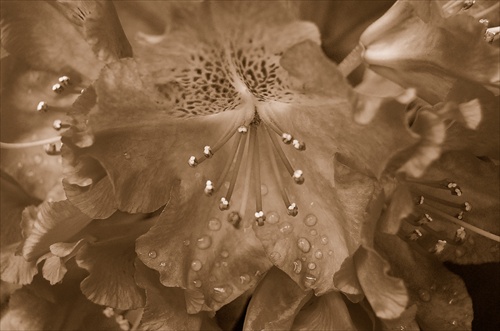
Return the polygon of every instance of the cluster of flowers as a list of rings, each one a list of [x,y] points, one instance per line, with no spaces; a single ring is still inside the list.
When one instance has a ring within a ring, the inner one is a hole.
[[[441,263],[474,264],[500,261],[499,138],[499,1],[398,0],[378,18],[370,5],[356,6],[356,2],[268,2],[72,1],[2,1],[1,22],[2,105],[1,226],[2,329],[159,330],[228,330],[242,319],[246,330],[470,329],[473,316],[471,300],[461,279],[447,270]],[[332,59],[347,50],[349,54],[337,65]]]

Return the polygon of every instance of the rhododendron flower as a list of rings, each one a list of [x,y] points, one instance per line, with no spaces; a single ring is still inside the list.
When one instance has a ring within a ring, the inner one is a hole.
[[[10,228],[2,247],[2,280],[26,286],[11,295],[11,305],[2,323],[10,328],[91,328],[164,330],[230,329],[244,313],[244,329],[292,329],[436,328],[470,327],[471,303],[462,281],[428,258],[432,256],[463,263],[497,261],[498,236],[488,210],[499,206],[492,187],[483,199],[464,202],[440,197],[434,190],[441,188],[462,193],[455,181],[435,179],[467,171],[455,165],[466,149],[474,149],[492,129],[481,125],[481,118],[494,118],[495,73],[485,71],[497,49],[483,40],[473,42],[484,52],[469,53],[470,69],[457,75],[457,64],[447,65],[451,52],[444,43],[428,45],[423,41],[440,34],[457,15],[450,7],[444,17],[431,0],[418,5],[402,0],[364,32],[360,40],[364,54],[357,48],[338,67],[322,52],[320,31],[313,23],[298,19],[308,5],[285,2],[160,2],[118,3],[120,17],[131,21],[123,27],[132,39],[130,47],[113,4],[108,1],[8,2],[2,9],[2,46],[8,54],[1,62],[10,68],[5,79],[10,90],[2,90],[2,112],[8,107],[9,120],[21,121],[37,109],[41,121],[26,120],[31,124],[26,136],[9,129],[0,147],[13,152],[2,158],[2,190],[7,189],[10,197],[2,201],[2,226]],[[404,59],[403,36],[390,30],[401,21],[413,23],[418,15],[427,29],[415,39],[415,58]],[[44,316],[49,307],[64,315],[66,288],[80,303],[81,316],[66,323]],[[385,78],[368,74],[355,90],[345,78],[362,60]],[[378,45],[385,45],[393,37],[395,61],[376,62]],[[418,57],[436,45],[444,48],[429,54],[424,64],[405,78],[398,72],[424,60]],[[31,304],[42,307],[30,324],[20,324]],[[470,144],[464,148],[452,131],[468,130]],[[491,157],[499,145],[484,143],[478,156]],[[440,275],[447,288],[432,289],[433,275]],[[488,168],[478,176],[489,180],[497,166],[480,164]],[[479,191],[469,178],[463,183],[463,193]],[[467,44],[479,29],[470,22],[473,31],[456,43]],[[436,306],[448,313],[443,320],[434,324]],[[421,276],[407,271],[408,264],[423,268]],[[47,136],[49,122],[63,137]],[[440,154],[451,150],[460,153],[450,161]],[[97,327],[84,321],[98,311]],[[49,156],[39,156],[37,148],[45,143]],[[431,91],[441,80],[446,91]],[[38,165],[37,173],[28,174],[32,161]],[[36,298],[30,293],[50,293],[49,298]],[[455,305],[444,309],[443,300],[454,300]],[[144,13],[152,22],[132,17]],[[25,179],[43,175],[42,182]],[[394,257],[394,247],[405,253]],[[464,89],[470,94],[458,97]]]

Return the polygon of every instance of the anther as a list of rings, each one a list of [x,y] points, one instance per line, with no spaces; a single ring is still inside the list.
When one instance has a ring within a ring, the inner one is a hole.
[[[236,228],[238,228],[241,221],[241,217],[239,213],[234,211],[229,214],[227,219],[229,223],[233,225]]]
[[[294,217],[297,216],[298,212],[298,208],[296,204],[295,203],[291,203],[287,208],[287,214]]]
[[[419,198],[419,202],[418,200],[417,205],[421,205],[425,202],[425,198],[422,194]]]
[[[52,86],[52,91],[58,94],[61,94],[64,90],[64,86],[59,83],[57,83]]]
[[[195,167],[198,165],[198,161],[195,156],[190,156],[189,160],[188,161],[189,166],[194,168]]]
[[[239,128],[238,126],[238,130],[237,128],[238,133],[244,134],[248,132],[248,128],[245,126],[240,126]]]
[[[475,3],[475,0],[465,0],[462,7],[463,10],[467,10],[471,8]]]
[[[203,153],[206,158],[210,158],[214,155],[213,154],[212,150],[210,146],[205,146],[204,149]]]
[[[408,239],[414,241],[415,241],[422,237],[423,235],[421,231],[417,229],[416,229],[408,235]]]
[[[486,27],[488,27],[489,23],[489,20],[487,19],[483,19],[485,18],[481,19],[480,18],[479,23],[480,23],[484,25]]]
[[[62,76],[58,78],[58,80],[61,85],[61,86],[65,87],[69,85],[70,85],[71,82],[69,77],[67,76]]]
[[[500,27],[492,27],[494,28],[489,28],[485,31],[484,38],[486,42],[491,43],[492,43],[497,40],[500,39]]]
[[[440,254],[444,249],[447,243],[446,240],[438,240],[433,249],[431,249],[431,252],[436,254]]]
[[[460,227],[460,228],[456,230],[455,237],[455,242],[459,243],[463,243],[465,240],[466,236],[466,232],[464,227]]]
[[[61,154],[61,150],[59,149],[55,143],[51,143],[44,146],[44,150],[47,155],[54,156],[59,155]]]
[[[281,137],[284,144],[290,144],[293,140],[293,138],[291,134],[287,133],[282,133]]]
[[[37,106],[36,110],[39,112],[47,112],[49,108],[48,104],[43,101],[40,101]]]
[[[207,196],[210,196],[214,193],[214,189],[212,181],[208,180],[207,179],[205,187],[204,192]]]
[[[292,176],[295,182],[295,183],[299,184],[303,184],[305,179],[304,179],[302,170],[295,170]]]
[[[426,224],[433,221],[433,219],[429,214],[425,213],[417,222],[417,224],[421,226],[422,225]]]
[[[256,212],[254,216],[255,216],[255,220],[258,226],[263,226],[265,222],[266,218],[266,217],[263,211],[259,211],[257,212]]]
[[[220,199],[219,208],[221,211],[228,210],[230,206],[229,203],[229,201],[224,197],[223,197]]]
[[[65,128],[69,128],[71,125],[63,123],[61,120],[57,119],[53,122],[53,128],[58,131]]]
[[[300,151],[304,151],[306,148],[306,146],[304,142],[300,142],[300,141],[296,139],[295,138],[292,142],[293,147],[298,150]]]

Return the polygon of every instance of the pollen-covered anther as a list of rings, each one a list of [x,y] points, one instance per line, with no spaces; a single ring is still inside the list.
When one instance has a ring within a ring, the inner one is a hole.
[[[418,199],[417,205],[421,205],[424,204],[425,200],[425,198],[422,194],[420,197],[419,195],[419,201]]]
[[[213,155],[213,153],[211,147],[207,145],[207,146],[204,147],[203,155],[204,153],[204,155],[207,159],[212,157]]]
[[[485,41],[489,43],[492,43],[497,40],[500,39],[500,27],[491,27],[493,28],[488,28],[485,32],[484,37]]]
[[[64,123],[61,120],[57,119],[55,121],[54,119],[53,125],[52,125],[54,129],[58,131],[65,128],[69,128],[71,125]]]
[[[198,165],[198,161],[196,157],[194,156],[190,156],[190,157],[188,161],[188,165],[191,167],[196,167]]]
[[[71,83],[71,81],[69,77],[67,76],[62,76],[58,78],[58,80],[61,85],[61,86],[65,87],[70,85]]]
[[[303,184],[305,180],[305,179],[303,175],[303,171],[301,170],[295,170],[292,176],[295,182],[295,183],[299,184]]]
[[[460,227],[460,228],[456,230],[455,235],[455,242],[458,243],[463,243],[465,241],[466,237],[466,232],[464,227]]]
[[[255,219],[255,220],[258,226],[263,226],[265,223],[266,217],[263,211],[258,211],[254,213]]]
[[[418,225],[423,225],[433,221],[433,219],[429,214],[425,213],[417,222]]]
[[[52,86],[52,91],[58,94],[61,94],[64,90],[64,86],[62,84],[58,83],[57,83]]]
[[[36,109],[39,112],[47,112],[49,108],[48,104],[45,102],[44,101],[40,101],[37,106]]]
[[[229,201],[224,197],[223,197],[220,199],[219,208],[222,212],[223,211],[228,210],[230,206]]]
[[[288,144],[292,143],[293,139],[293,136],[291,134],[287,133],[282,133],[281,137],[284,144]]]
[[[237,133],[246,134],[248,131],[248,127],[244,126],[240,126],[241,127],[238,127],[237,131],[239,132]]]
[[[421,231],[417,229],[413,230],[408,236],[408,239],[414,241],[415,241],[422,237],[423,235]]]
[[[464,202],[463,207],[463,211],[468,212],[470,212],[472,210],[472,206],[469,202],[465,201],[467,202]]]
[[[213,184],[211,180],[207,180],[206,183],[205,187],[204,192],[207,196],[211,196],[214,192],[214,189]]]
[[[287,214],[294,217],[297,216],[298,212],[298,208],[296,204],[297,203],[291,203],[287,208]]]
[[[57,144],[53,143],[52,144],[48,144],[44,146],[44,150],[47,155],[55,156],[61,154],[61,150],[58,148]]]
[[[445,240],[438,240],[434,247],[431,250],[432,253],[439,254],[443,251],[447,243],[447,241]]]
[[[463,10],[467,10],[471,8],[475,3],[477,1],[473,0],[465,0],[462,7]]]
[[[295,139],[293,139],[292,144],[294,148],[300,151],[304,151],[306,148],[306,146],[304,142],[300,142],[299,140]]]

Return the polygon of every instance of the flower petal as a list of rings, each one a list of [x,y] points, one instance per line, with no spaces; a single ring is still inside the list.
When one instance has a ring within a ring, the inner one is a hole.
[[[65,15],[67,19],[82,30],[85,40],[89,44],[99,60],[106,62],[110,62],[120,58],[132,56],[132,49],[124,33],[114,6],[111,1],[92,1],[58,0],[59,7]]]
[[[312,296],[312,292],[303,290],[289,277],[277,268],[272,268],[260,283],[256,289],[248,306],[243,330],[290,330],[296,317],[300,310]]]
[[[199,330],[205,319],[209,319],[206,312],[195,314],[188,314],[186,310],[186,303],[184,299],[184,290],[178,288],[164,287],[158,280],[158,274],[154,271],[146,267],[138,260],[136,266],[137,271],[135,277],[139,286],[146,290],[146,304],[141,322],[141,329],[146,330]]]
[[[408,301],[408,295],[404,284],[402,280],[388,275],[389,265],[375,250],[361,246],[355,254],[354,259],[355,266],[357,271],[358,279],[363,289],[365,295],[371,306],[379,318],[388,319],[394,319],[399,317],[406,308]]]
[[[393,274],[403,278],[408,289],[411,302],[417,304],[417,322],[422,329],[466,329],[470,330],[472,318],[472,303],[462,280],[435,261],[410,249],[403,241],[396,236],[381,233],[376,239],[377,247],[379,247],[390,262]]]
[[[221,212],[215,199],[205,197],[189,182],[171,192],[169,203],[149,232],[138,239],[136,251],[140,259],[149,267],[159,271],[162,284],[169,287],[183,287],[201,295],[201,304],[192,311],[207,310],[216,310],[225,304],[231,301],[256,284],[261,275],[269,269],[271,265],[250,226],[250,220],[243,217],[237,228],[227,221],[230,212]]]
[[[94,56],[90,47],[84,40],[82,35],[77,31],[73,25],[48,2],[42,1],[9,1],[2,4],[2,46],[11,54],[23,59],[35,68],[58,72],[69,71],[78,72],[89,78],[95,78],[102,65]]]
[[[27,225],[27,230],[26,239],[23,246],[22,251],[23,256],[28,260],[36,259],[44,253],[49,251],[50,245],[59,242],[64,242],[71,238],[91,222],[90,218],[80,212],[77,208],[73,206],[67,201],[62,201],[53,203],[45,202],[37,208],[31,207],[33,209],[23,211],[23,223],[32,222],[31,226]]]
[[[6,247],[2,247],[2,251],[0,257],[1,261],[0,274],[2,280],[9,283],[23,285],[31,283],[34,277],[38,272],[37,264],[36,261],[26,261],[23,256],[15,255],[20,243],[15,243]]]

